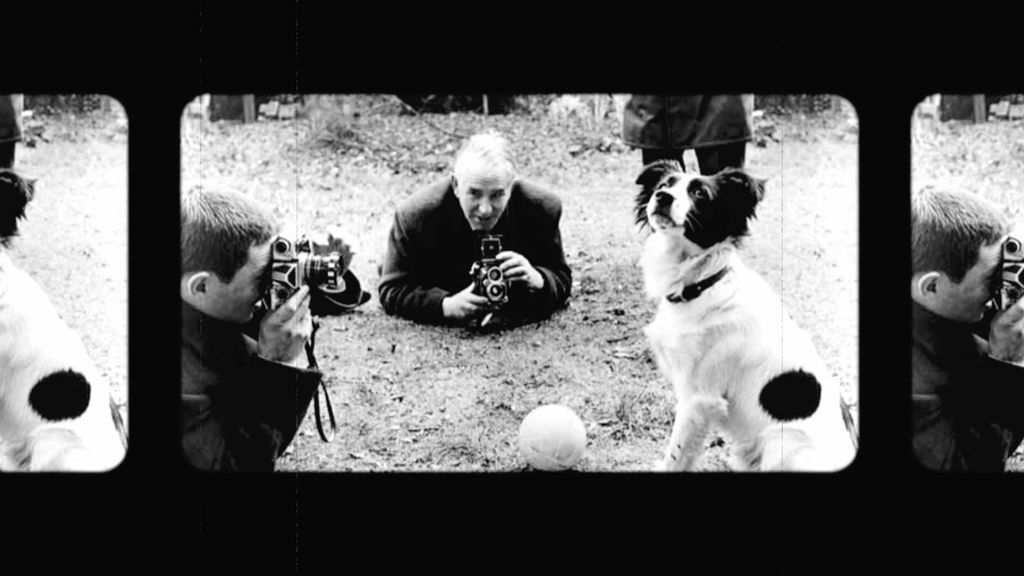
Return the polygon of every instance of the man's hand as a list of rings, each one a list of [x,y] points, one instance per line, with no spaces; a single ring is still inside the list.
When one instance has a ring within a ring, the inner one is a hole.
[[[989,337],[989,356],[997,360],[1024,366],[1024,299],[1021,299],[1007,309],[996,314],[991,323]]]
[[[462,320],[477,317],[488,311],[488,299],[484,296],[473,293],[474,285],[471,283],[467,288],[442,300],[442,309],[445,319]]]
[[[537,269],[533,267],[527,259],[522,255],[512,251],[504,251],[496,255],[500,268],[510,283],[524,284],[534,291],[541,290],[544,285],[544,278]]]
[[[256,354],[265,359],[301,368],[300,360],[304,345],[312,333],[312,318],[309,311],[310,292],[308,286],[302,286],[292,297],[276,309],[265,316],[261,322]]]

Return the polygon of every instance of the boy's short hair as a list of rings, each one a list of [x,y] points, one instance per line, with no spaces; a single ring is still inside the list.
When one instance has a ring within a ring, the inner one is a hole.
[[[515,163],[509,142],[499,132],[489,130],[474,135],[467,139],[457,154],[453,164],[453,172],[457,179],[462,179],[469,170],[487,170],[492,173],[506,175],[510,181],[515,178],[516,170]]]
[[[270,211],[250,198],[236,192],[205,189],[196,186],[181,195],[181,222],[182,274],[197,271],[213,271],[222,282],[230,282],[236,273],[248,261],[250,247],[268,242],[278,231],[277,222]]]
[[[1010,221],[999,207],[974,193],[953,191],[926,186],[912,194],[911,209],[911,219],[912,273],[935,271],[942,272],[958,284],[970,269],[976,264],[980,247],[995,243],[1010,232]]]

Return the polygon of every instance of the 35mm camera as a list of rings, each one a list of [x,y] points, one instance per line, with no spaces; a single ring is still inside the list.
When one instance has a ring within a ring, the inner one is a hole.
[[[1024,295],[1024,246],[1019,239],[1011,237],[1004,242],[1002,249],[1001,284],[996,296],[996,305],[1001,311],[1010,307]]]
[[[311,289],[332,292],[342,291],[345,287],[343,276],[345,263],[342,254],[336,251],[320,254],[314,254],[314,242],[304,236],[295,242],[286,237],[280,235],[272,242],[270,267],[271,285],[265,297],[265,304],[269,310],[274,310],[304,285],[309,285]]]

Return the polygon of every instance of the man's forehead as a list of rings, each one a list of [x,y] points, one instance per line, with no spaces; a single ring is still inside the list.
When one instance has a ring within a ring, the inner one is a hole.
[[[482,159],[471,155],[458,165],[455,175],[461,186],[478,189],[495,189],[507,187],[514,179],[514,175],[509,167]]]
[[[468,172],[458,179],[463,188],[481,190],[493,190],[504,189],[512,182],[513,178],[502,171],[482,169]]]

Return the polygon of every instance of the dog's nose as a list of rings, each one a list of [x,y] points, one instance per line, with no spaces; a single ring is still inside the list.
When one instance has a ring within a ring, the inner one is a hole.
[[[660,206],[666,206],[672,203],[673,197],[672,195],[662,190],[660,190],[655,192],[654,197],[656,203]]]

